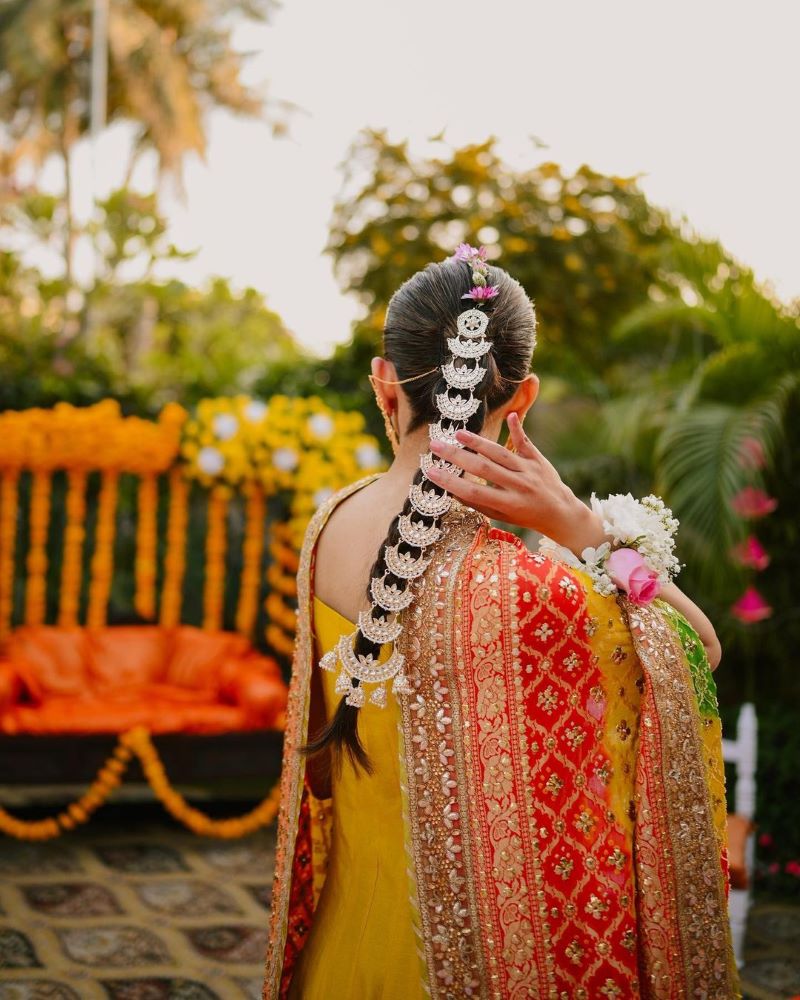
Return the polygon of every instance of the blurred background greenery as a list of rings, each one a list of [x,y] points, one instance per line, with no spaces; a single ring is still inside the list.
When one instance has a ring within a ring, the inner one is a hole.
[[[421,158],[380,130],[365,130],[353,140],[341,197],[332,212],[328,247],[343,293],[357,298],[365,309],[348,342],[323,359],[302,349],[261,293],[218,277],[198,287],[161,275],[161,265],[190,256],[171,242],[158,190],[135,191],[130,183],[138,157],[155,152],[160,174],[180,178],[185,158],[205,150],[208,112],[217,107],[269,120],[278,135],[286,129],[291,106],[265,100],[242,83],[243,56],[232,46],[228,22],[213,2],[112,4],[109,26],[108,123],[126,122],[136,130],[124,185],[98,202],[90,223],[78,222],[73,211],[70,155],[91,127],[87,94],[91,50],[91,4],[80,0],[10,0],[0,8],[0,118],[3,122],[0,269],[0,408],[85,404],[114,396],[127,412],[152,416],[173,399],[191,408],[202,397],[239,393],[320,395],[333,406],[364,411],[379,436],[382,428],[366,380],[370,357],[378,352],[387,299],[398,285],[428,261],[443,258],[462,238],[486,244],[536,301],[540,340],[533,364],[543,384],[527,430],[577,493],[660,492],[681,520],[682,586],[705,607],[721,634],[725,654],[718,678],[723,713],[729,724],[743,700],[755,700],[761,722],[759,823],[780,842],[780,861],[800,856],[800,810],[796,766],[798,674],[794,658],[800,639],[797,575],[800,417],[800,301],[780,302],[724,247],[649,202],[633,177],[608,176],[585,165],[570,173],[532,152],[529,166],[511,169],[491,140],[456,148],[441,142],[442,156]],[[60,159],[65,183],[55,195],[38,185],[41,167]],[[270,16],[271,2],[243,0],[223,7],[259,21]],[[74,258],[81,239],[93,247],[92,276],[78,278]],[[780,866],[769,884],[777,891],[798,891],[799,881]]]

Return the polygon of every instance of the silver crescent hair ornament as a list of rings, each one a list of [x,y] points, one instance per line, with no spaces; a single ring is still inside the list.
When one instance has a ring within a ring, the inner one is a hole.
[[[405,672],[405,659],[394,644],[403,632],[402,613],[414,600],[412,585],[418,588],[431,559],[425,550],[438,541],[443,532],[437,521],[447,513],[453,497],[429,480],[427,474],[434,465],[460,475],[461,470],[438,458],[428,451],[420,459],[421,482],[411,483],[408,498],[410,511],[397,516],[398,543],[383,545],[384,572],[370,580],[371,608],[359,612],[357,631],[340,637],[336,646],[321,658],[319,667],[334,672],[341,665],[335,684],[336,693],[344,696],[347,705],[359,709],[367,703],[380,707],[386,705],[388,681],[395,696],[407,695],[412,690]],[[485,336],[490,318],[480,307],[499,294],[499,287],[488,284],[487,251],[462,242],[451,259],[468,265],[472,279],[472,288],[461,297],[470,303],[456,318],[457,336],[445,338],[450,352],[439,370],[446,389],[434,395],[440,419],[429,425],[429,438],[445,440],[462,448],[455,436],[480,409],[483,400],[474,394],[488,373],[488,366],[479,363],[492,346]],[[359,636],[378,647],[392,646],[388,657],[357,653]],[[364,685],[373,686],[368,698]]]

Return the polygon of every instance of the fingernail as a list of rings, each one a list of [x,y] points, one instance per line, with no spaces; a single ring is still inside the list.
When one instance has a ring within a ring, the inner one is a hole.
[[[439,439],[432,439],[430,443],[430,450],[435,453],[439,454],[447,447],[447,443]]]
[[[456,439],[463,443],[469,443],[473,439],[474,435],[470,432],[466,430],[458,430],[456,433]]]

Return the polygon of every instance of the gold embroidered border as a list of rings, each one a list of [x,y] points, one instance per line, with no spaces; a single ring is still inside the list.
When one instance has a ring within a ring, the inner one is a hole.
[[[541,864],[527,762],[526,733],[516,708],[522,703],[514,582],[515,575],[512,545],[491,539],[473,554],[468,573],[464,573],[457,602],[454,634],[457,650],[458,676],[464,717],[475,721],[476,728],[464,726],[464,752],[471,786],[468,798],[473,844],[482,851],[475,867],[482,918],[481,936],[487,956],[489,997],[520,1000],[551,995],[553,960],[544,926]],[[511,622],[502,612],[511,608]],[[529,890],[535,886],[533,899]]]
[[[626,609],[636,650],[645,672],[637,770],[637,810],[636,831],[640,945],[644,995],[652,1000],[702,996],[712,1000],[729,1000],[740,995],[732,953],[723,875],[713,823],[700,735],[700,720],[691,680],[680,643],[658,607],[627,602]]]
[[[483,517],[457,504],[446,518],[446,530],[443,540],[434,550],[432,562],[423,580],[422,591],[412,607],[410,623],[398,644],[407,658],[412,693],[402,701],[402,751],[407,797],[405,805],[411,858],[410,875],[418,909],[418,929],[427,972],[426,989],[435,1000],[488,997],[485,958],[481,950],[479,913],[475,893],[475,861],[466,820],[468,788],[462,768],[461,721],[452,648],[454,591],[463,561],[486,523]]]
[[[266,959],[265,979],[262,994],[263,1000],[276,1000],[279,993],[287,933],[290,885],[306,761],[297,750],[307,739],[311,671],[314,665],[314,645],[311,624],[312,572],[316,542],[326,522],[339,503],[377,477],[370,475],[338,492],[319,508],[309,523],[301,553],[297,578],[298,600],[298,624],[289,690],[282,764],[280,809],[278,819],[272,902]]]

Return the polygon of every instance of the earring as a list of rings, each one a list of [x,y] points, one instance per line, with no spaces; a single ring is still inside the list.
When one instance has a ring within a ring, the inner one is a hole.
[[[399,439],[389,413],[383,401],[377,391],[375,381],[371,374],[369,380],[374,390],[376,403],[383,418],[386,436],[390,444],[393,454],[396,455],[399,448]]]

